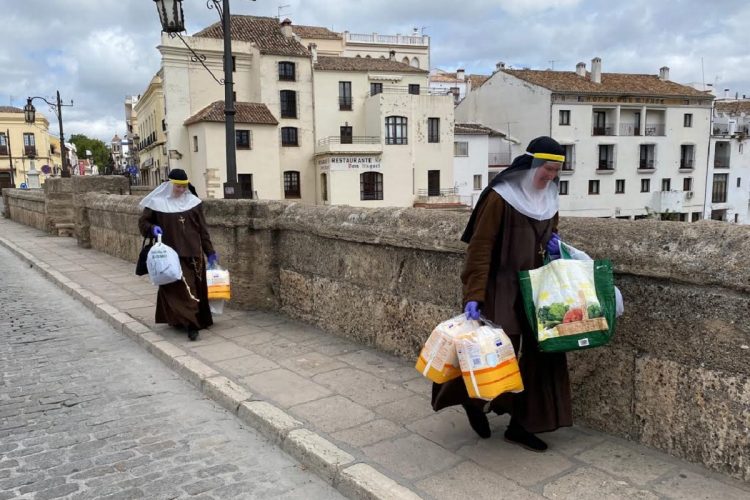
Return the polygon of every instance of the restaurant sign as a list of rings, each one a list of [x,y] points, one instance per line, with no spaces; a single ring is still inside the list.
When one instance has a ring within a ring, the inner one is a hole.
[[[381,158],[378,156],[327,156],[317,159],[317,167],[322,171],[349,171],[353,170],[360,171],[381,170]]]

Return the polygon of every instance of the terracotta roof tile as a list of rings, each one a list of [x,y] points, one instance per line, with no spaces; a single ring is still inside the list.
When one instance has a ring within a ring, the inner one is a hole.
[[[292,28],[295,34],[302,38],[311,39],[342,39],[341,34],[332,31],[327,28],[323,27],[297,25],[293,25]]]
[[[657,75],[610,73],[602,73],[600,85],[589,81],[590,73],[586,77],[582,77],[573,72],[545,70],[515,70],[505,69],[501,71],[521,79],[556,92],[564,92],[590,94],[610,94],[633,95],[695,97],[711,98],[707,94],[694,88],[669,81],[662,81]]]
[[[236,113],[235,118],[235,123],[273,125],[278,125],[277,121],[265,104],[260,103],[240,102],[235,102]],[[185,126],[200,122],[225,122],[225,115],[224,100],[214,102],[187,119],[184,124]]]
[[[0,112],[5,113],[23,113],[23,109],[11,106],[0,106]]]
[[[726,113],[732,115],[739,115],[741,114],[750,115],[750,99],[746,99],[744,100],[719,100],[715,101],[715,108],[717,112]]]
[[[295,37],[285,37],[282,33],[279,22],[276,18],[252,16],[231,15],[231,32],[233,40],[253,42],[257,45],[261,53],[266,54],[307,57],[309,53]],[[223,38],[223,32],[221,24],[217,22],[193,35],[197,37],[214,38]]]
[[[480,124],[470,123],[456,123],[454,127],[454,134],[469,135],[485,135],[505,137],[504,133],[498,131]]]
[[[387,59],[354,57],[318,57],[318,61],[315,65],[315,69],[323,71],[374,71],[389,72],[412,73],[426,74],[429,72],[422,69],[416,68],[404,63]]]

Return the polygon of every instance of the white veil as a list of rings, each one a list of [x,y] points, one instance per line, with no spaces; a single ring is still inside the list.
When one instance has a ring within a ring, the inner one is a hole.
[[[549,181],[544,189],[539,189],[534,186],[534,178],[538,169],[545,164],[548,160],[533,158],[531,168],[510,173],[503,178],[493,189],[508,203],[519,212],[527,216],[540,221],[552,218],[559,209],[558,181]]]
[[[138,206],[142,209],[148,208],[152,210],[164,213],[178,213],[188,211],[201,203],[201,200],[187,189],[179,197],[174,197],[172,189],[173,184],[167,180],[154,189],[154,190],[141,200]]]

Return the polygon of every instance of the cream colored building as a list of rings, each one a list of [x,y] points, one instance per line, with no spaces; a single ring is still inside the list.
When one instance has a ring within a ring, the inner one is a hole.
[[[427,72],[393,60],[340,57],[317,57],[314,67],[316,150],[315,154],[318,179],[318,203],[369,206],[412,206],[419,196],[438,196],[453,188],[452,155],[453,145],[453,105],[450,96],[428,94]]]
[[[46,117],[40,112],[36,112],[36,120],[34,124],[25,124],[23,109],[10,106],[0,106],[0,187],[19,186],[23,183],[29,184],[29,171],[39,172],[39,180],[42,184],[47,176],[41,172],[44,165],[48,165],[52,170],[55,163],[50,147],[49,123]]]
[[[135,121],[135,131],[131,140],[135,141],[136,134],[138,143],[134,145],[138,153],[137,164],[140,183],[148,185],[156,185],[166,179],[169,171],[168,155],[166,141],[165,102],[162,81],[161,70],[151,80],[146,90],[137,100],[133,107],[133,115],[138,118]]]

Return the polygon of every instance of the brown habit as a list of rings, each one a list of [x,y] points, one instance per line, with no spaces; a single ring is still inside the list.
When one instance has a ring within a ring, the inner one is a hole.
[[[542,252],[552,233],[556,231],[558,215],[548,220],[538,221],[521,214],[503,200],[495,191],[491,191],[479,206],[473,235],[469,244],[465,266],[462,276],[464,303],[474,300],[480,303],[483,316],[501,326],[511,339],[517,352],[522,337],[522,355],[519,363],[525,390],[519,394],[507,393],[499,396],[490,403],[490,409],[500,414],[509,413],[528,431],[533,433],[551,431],[559,427],[573,425],[566,357],[564,353],[543,353],[538,350],[536,340],[528,324],[523,308],[517,275],[518,271],[539,268],[543,263]],[[436,411],[448,406],[466,403],[484,406],[484,400],[470,399],[461,377],[442,384],[433,384],[432,405]]]
[[[145,208],[139,220],[139,228],[142,235],[151,237],[154,224],[160,226],[163,232],[162,242],[174,249],[180,257],[184,280],[160,286],[158,291],[155,318],[155,322],[198,329],[203,329],[213,324],[212,317],[209,306],[205,276],[206,272],[204,255],[214,252],[202,209],[202,203],[189,210],[176,213],[160,212]]]

